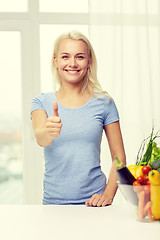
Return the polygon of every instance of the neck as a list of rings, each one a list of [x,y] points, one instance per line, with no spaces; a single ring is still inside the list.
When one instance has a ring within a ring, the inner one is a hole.
[[[68,84],[62,84],[59,89],[58,92],[60,94],[67,97],[68,96],[84,95],[83,94],[81,90],[82,89],[81,84],[78,85],[74,84],[76,85]]]

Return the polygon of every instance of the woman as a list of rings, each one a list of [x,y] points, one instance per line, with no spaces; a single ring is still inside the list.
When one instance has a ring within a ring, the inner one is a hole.
[[[119,115],[115,104],[113,100],[106,92],[102,91],[97,79],[97,73],[96,58],[92,47],[89,41],[83,34],[76,32],[72,32],[62,35],[57,39],[55,43],[52,61],[52,66],[54,77],[59,82],[59,91],[41,94],[33,99],[31,112],[34,132],[38,144],[44,148],[45,162],[44,193],[43,200],[43,204],[85,204],[91,206],[103,206],[110,205],[114,198],[117,188],[116,180],[117,181],[114,157],[116,154],[120,160],[125,163],[125,155],[119,122]],[[105,131],[109,144],[112,160],[112,165],[107,183],[106,182],[106,177],[101,169],[100,162],[100,148],[103,129]]]

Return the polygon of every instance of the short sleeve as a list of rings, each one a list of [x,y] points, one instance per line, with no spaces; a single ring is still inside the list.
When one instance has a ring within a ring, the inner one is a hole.
[[[43,103],[44,98],[44,94],[42,92],[39,96],[35,97],[32,99],[31,108],[31,113],[35,110],[41,110],[39,109],[44,110],[45,110]]]
[[[113,99],[110,100],[112,101],[108,101],[110,102],[104,104],[104,122],[103,124],[104,126],[114,122],[119,121],[119,114],[115,103]]]

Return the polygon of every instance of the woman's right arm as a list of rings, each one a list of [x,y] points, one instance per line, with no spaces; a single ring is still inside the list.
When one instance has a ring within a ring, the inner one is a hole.
[[[53,105],[53,112],[54,112],[53,116],[49,117],[47,117],[47,115],[45,111],[43,110],[36,110],[32,112],[32,120],[33,128],[37,143],[42,147],[50,145],[53,141],[54,139],[60,135],[62,124],[61,125],[61,120],[58,114],[58,108],[57,103],[54,102]]]

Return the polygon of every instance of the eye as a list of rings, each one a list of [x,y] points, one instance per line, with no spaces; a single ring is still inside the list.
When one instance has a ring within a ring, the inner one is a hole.
[[[62,58],[63,59],[67,59],[70,58],[66,55],[63,55]]]
[[[84,59],[84,56],[80,55],[76,57],[79,59]]]

